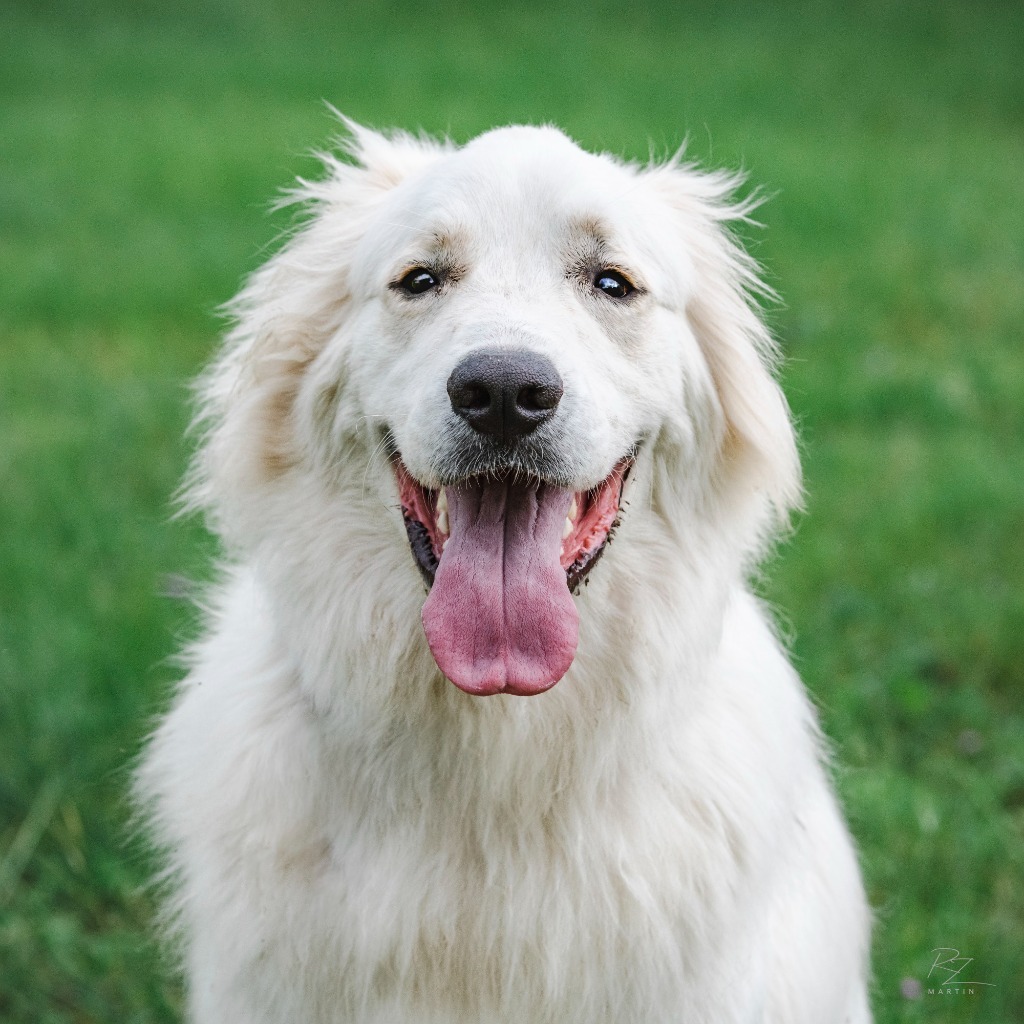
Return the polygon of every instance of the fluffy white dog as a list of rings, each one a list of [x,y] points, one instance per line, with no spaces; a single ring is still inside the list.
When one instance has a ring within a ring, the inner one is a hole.
[[[854,851],[829,784],[814,712],[746,578],[800,495],[799,466],[788,408],[772,374],[773,345],[749,296],[760,287],[755,266],[730,237],[726,223],[750,212],[730,198],[736,181],[679,163],[641,167],[584,152],[554,128],[511,127],[490,132],[462,147],[349,126],[348,161],[325,155],[326,177],[296,190],[312,214],[279,253],[252,277],[234,305],[236,324],[202,388],[204,438],[188,493],[224,540],[230,565],[209,603],[209,631],[191,652],[189,673],[141,765],[138,784],[159,843],[168,851],[168,917],[183,949],[191,1019],[202,1024],[626,1024],[865,1023],[868,914]]]

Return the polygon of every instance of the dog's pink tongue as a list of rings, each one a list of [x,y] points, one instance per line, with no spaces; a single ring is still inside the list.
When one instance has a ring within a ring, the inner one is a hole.
[[[450,530],[422,616],[427,640],[435,660],[447,678],[469,694],[484,695],[502,692],[523,695],[541,693],[559,680],[571,665],[578,641],[578,615],[559,559],[563,525],[574,494],[545,484],[521,485],[505,481],[471,482],[446,489]]]

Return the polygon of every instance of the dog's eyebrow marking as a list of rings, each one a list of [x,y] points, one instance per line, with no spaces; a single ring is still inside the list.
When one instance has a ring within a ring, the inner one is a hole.
[[[580,273],[606,266],[623,270],[629,261],[615,240],[615,231],[597,214],[580,214],[569,219],[566,225],[566,230],[569,240],[568,246],[569,264],[573,272]],[[627,276],[635,276],[627,271]]]
[[[424,267],[440,275],[443,280],[448,282],[457,281],[467,273],[466,253],[469,247],[467,234],[461,228],[440,228],[425,233],[412,251],[412,255],[404,260],[401,269],[394,278],[395,283],[408,271],[417,267]]]
[[[568,219],[567,226],[569,241],[567,249],[566,272],[568,277],[587,277],[602,269],[610,269],[621,273],[631,282],[635,294],[645,294],[648,289],[641,276],[628,257],[614,241],[615,233],[600,216],[593,214],[581,214]],[[630,296],[624,301],[632,301]]]
[[[437,265],[448,266],[455,266],[463,264],[469,248],[469,235],[462,226],[439,226],[422,234],[417,247],[423,255]]]
[[[609,237],[613,234],[605,222],[599,216],[591,214],[575,216],[569,221],[568,228],[569,234],[575,238],[582,237],[592,242],[596,250],[603,251],[610,249]]]
[[[433,248],[440,253],[453,254],[465,251],[468,247],[468,240],[466,232],[461,228],[443,228],[434,231],[432,235]]]
[[[567,225],[568,244],[567,249],[567,275],[571,277],[583,276],[596,269],[602,264],[611,261],[611,246],[608,239],[609,233],[604,223],[597,217],[585,215],[570,219]]]

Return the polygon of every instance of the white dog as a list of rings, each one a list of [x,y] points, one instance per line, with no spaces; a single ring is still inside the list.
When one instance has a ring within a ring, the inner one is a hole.
[[[231,564],[210,602],[208,633],[191,653],[189,674],[140,767],[139,787],[159,842],[168,852],[168,917],[183,949],[191,1019],[202,1024],[616,1024],[865,1023],[868,915],[856,858],[828,780],[814,712],[746,578],[800,495],[798,459],[787,406],[772,376],[773,345],[750,298],[760,281],[726,228],[750,209],[729,199],[736,181],[675,162],[642,168],[584,152],[553,128],[500,128],[461,147],[350,126],[349,162],[326,155],[326,178],[297,189],[312,215],[235,300],[236,325],[202,389],[204,438],[188,493],[224,540]]]

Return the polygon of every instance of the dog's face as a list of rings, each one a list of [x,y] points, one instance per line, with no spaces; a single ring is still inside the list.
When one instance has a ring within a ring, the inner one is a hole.
[[[679,336],[679,317],[691,276],[683,251],[666,254],[677,275],[674,280],[644,241],[659,237],[658,209],[623,168],[580,150],[556,132],[521,129],[493,133],[446,157],[394,190],[355,253],[352,289],[359,305],[350,369],[362,410],[377,419],[390,441],[411,548],[430,589],[423,622],[434,656],[449,679],[472,693],[536,693],[563,676],[576,650],[576,606],[571,594],[600,556],[619,512],[623,484],[639,448],[684,403],[684,378],[706,399],[713,391],[694,339]]]
[[[697,373],[702,366],[695,342],[679,344],[677,310],[682,310],[691,276],[682,247],[662,255],[674,269],[668,272],[648,246],[659,234],[658,210],[630,173],[608,160],[583,152],[555,131],[510,129],[491,133],[448,155],[394,190],[355,253],[352,287],[363,309],[355,314],[376,343],[355,346],[350,367],[366,411],[385,420],[410,475],[431,490],[479,474],[516,472],[578,490],[593,488],[679,405],[686,355]]]
[[[583,151],[552,129],[511,128],[488,133],[461,149],[394,144],[363,132],[364,194],[356,203],[319,185],[320,214],[277,260],[300,258],[318,283],[297,282],[279,300],[277,332],[289,306],[320,334],[311,344],[308,327],[293,326],[311,350],[297,378],[276,394],[278,425],[282,393],[295,404],[289,450],[305,447],[350,451],[360,437],[367,457],[380,446],[388,452],[412,557],[430,589],[421,617],[431,650],[444,675],[469,693],[537,694],[556,683],[570,667],[577,647],[577,590],[610,541],[636,460],[663,455],[684,491],[708,497],[745,473],[745,489],[784,509],[796,493],[795,461],[786,409],[762,359],[769,342],[742,291],[750,269],[719,228],[722,182],[675,168],[638,169]],[[250,320],[287,272],[258,274],[248,292]],[[680,519],[696,513],[677,497],[663,502]],[[335,164],[336,178],[351,178],[359,169]]]

